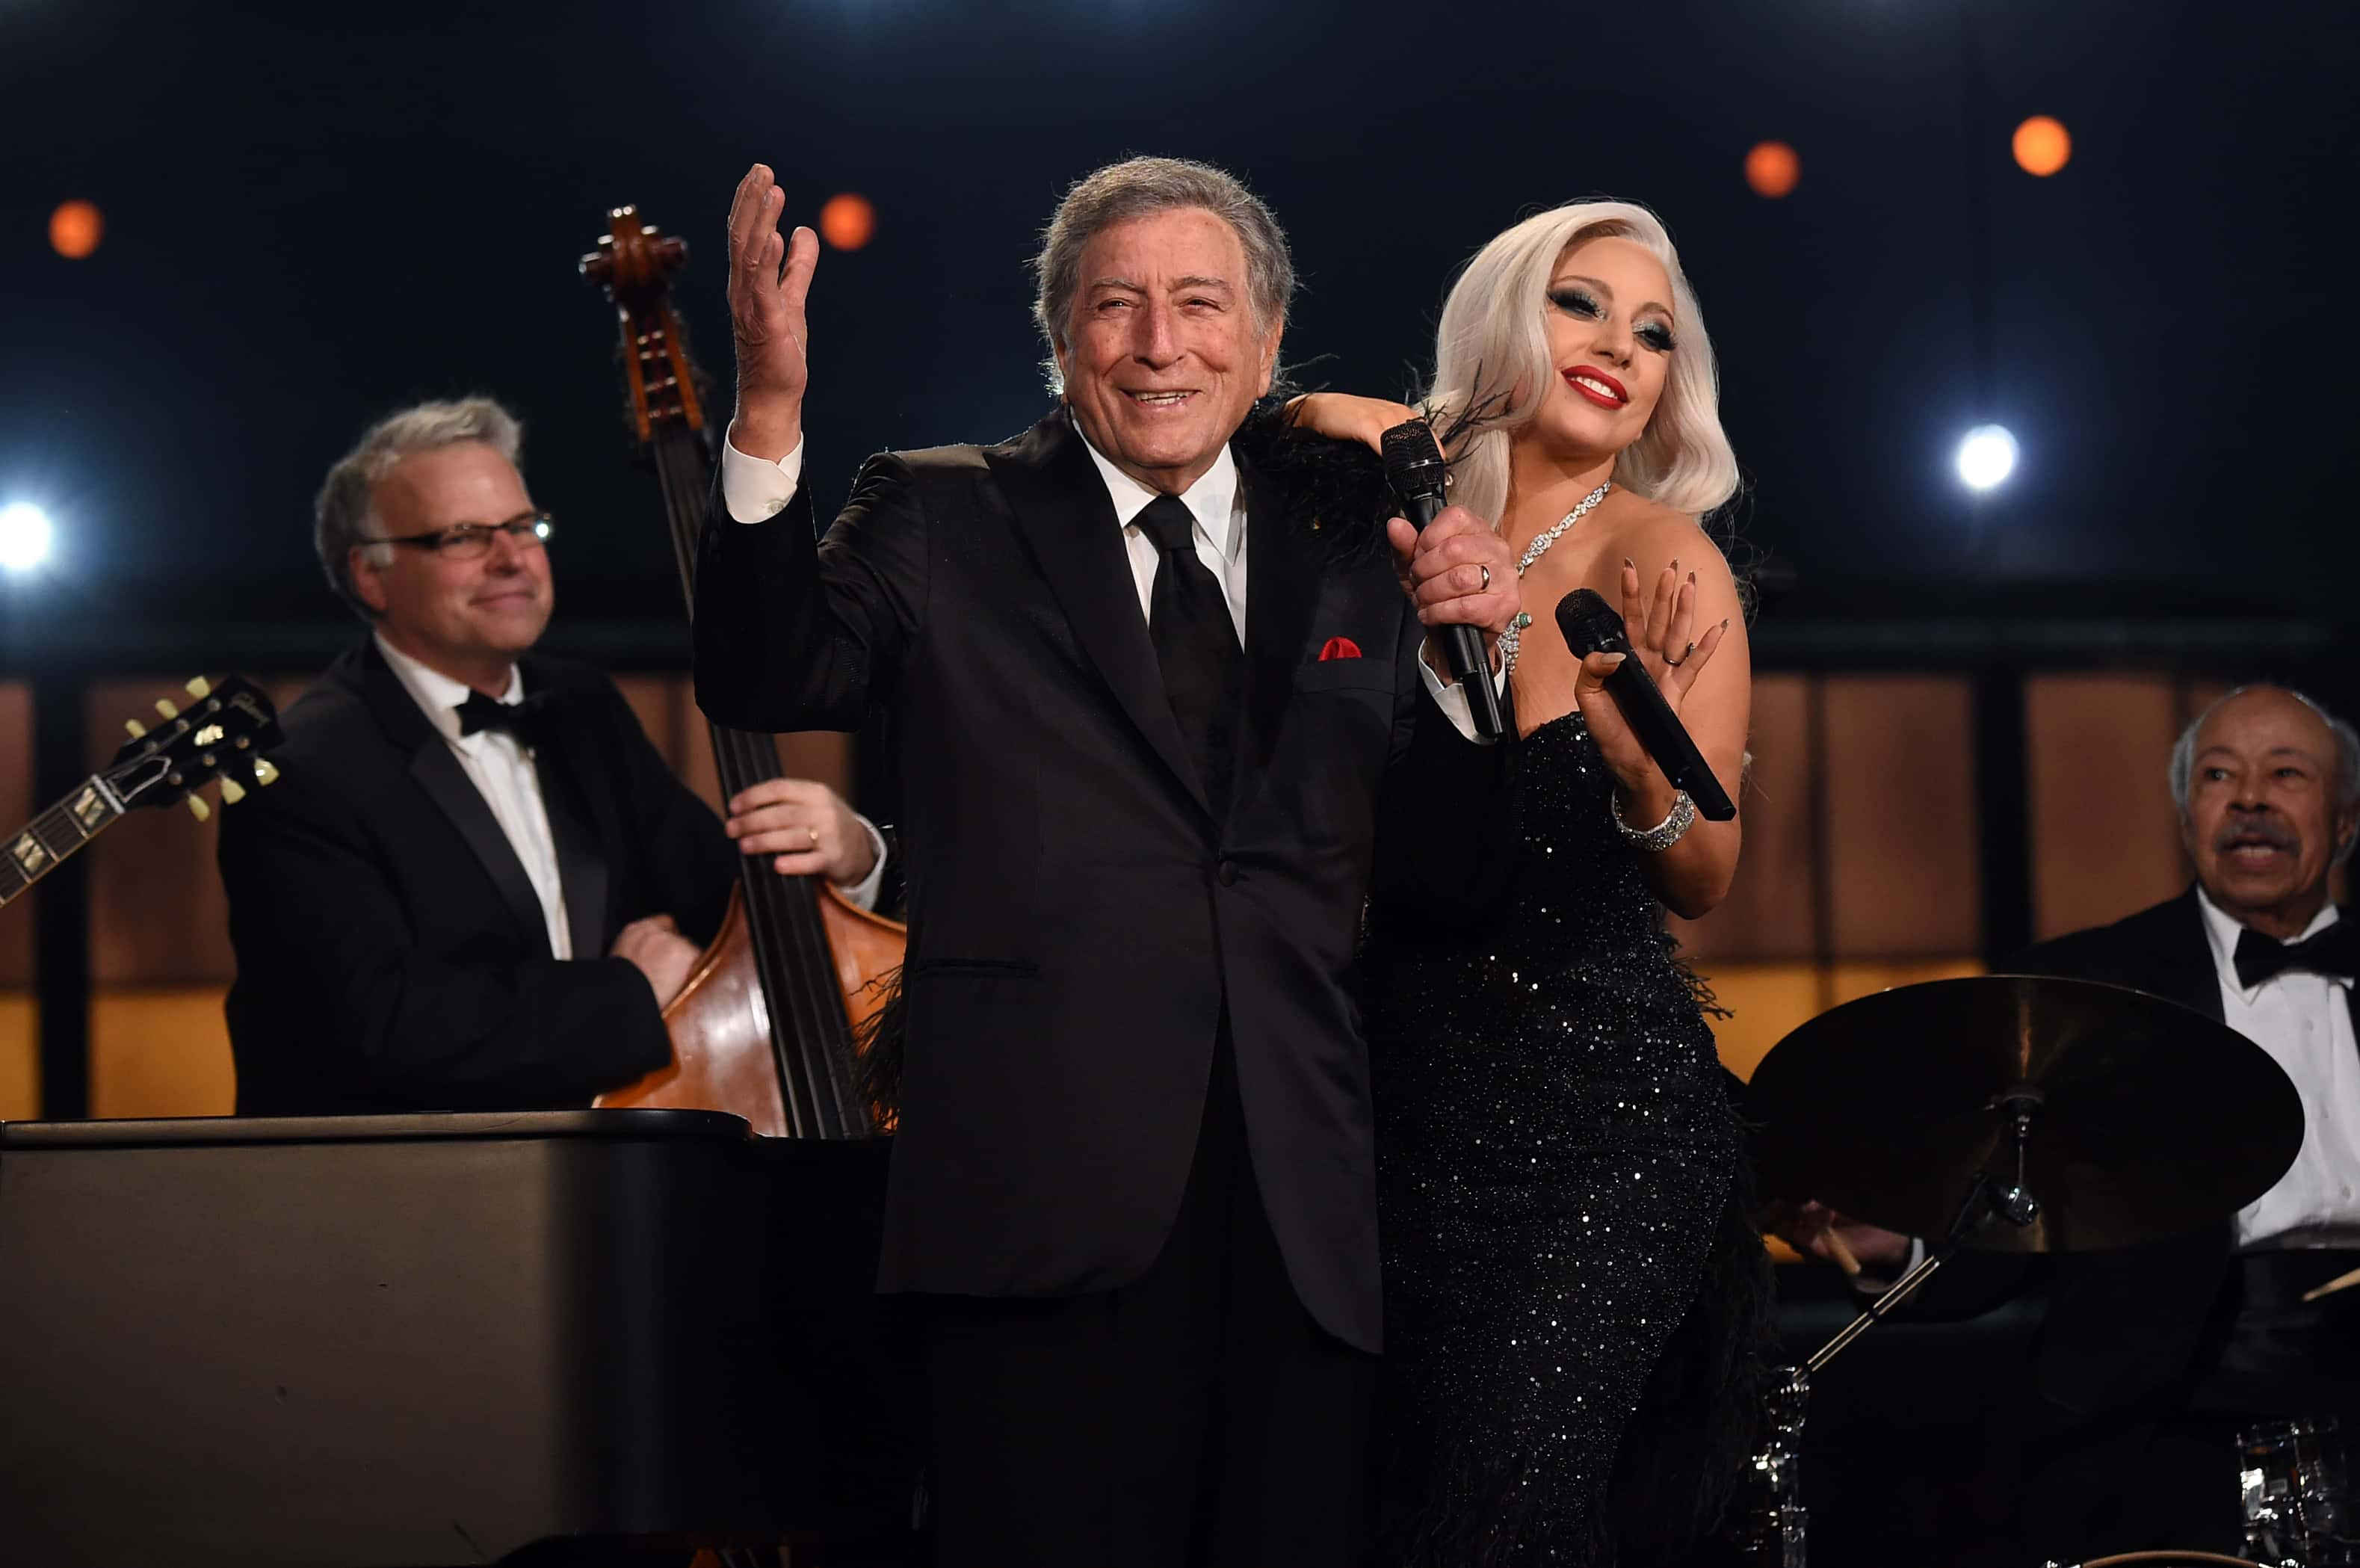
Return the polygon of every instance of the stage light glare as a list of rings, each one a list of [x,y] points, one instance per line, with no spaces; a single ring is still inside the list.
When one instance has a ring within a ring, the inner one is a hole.
[[[2001,425],[1988,424],[1971,429],[1958,448],[1956,465],[1959,477],[1970,488],[1979,491],[1988,490],[2005,481],[2012,473],[2018,456],[2018,445],[2012,434]]]
[[[2050,176],[2064,169],[2072,152],[2070,135],[2060,122],[2048,115],[2036,115],[2024,120],[2015,130],[2011,143],[2015,159],[2023,170],[2038,178]]]
[[[865,246],[873,236],[876,219],[874,207],[868,199],[856,193],[845,192],[831,197],[821,208],[817,225],[820,235],[830,246],[842,250],[856,250]]]
[[[49,225],[50,241],[56,253],[69,259],[82,259],[93,253],[103,237],[104,219],[99,208],[88,201],[70,200],[58,206],[52,214]]]
[[[1792,147],[1781,141],[1765,140],[1750,149],[1744,161],[1744,174],[1749,186],[1762,196],[1773,199],[1783,198],[1794,190],[1799,181],[1799,157]]]
[[[49,555],[55,529],[47,514],[39,508],[28,502],[16,502],[0,508],[0,569],[19,573],[29,572],[41,565]]]

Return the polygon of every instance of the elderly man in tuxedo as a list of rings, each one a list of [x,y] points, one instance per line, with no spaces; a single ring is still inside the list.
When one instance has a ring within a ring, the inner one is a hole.
[[[1222,171],[1173,159],[1137,159],[1098,170],[1071,190],[1045,229],[1034,309],[1053,361],[1056,407],[1013,441],[878,456],[816,550],[802,442],[814,236],[777,232],[783,196],[763,166],[741,181],[728,224],[739,396],[700,573],[695,657],[699,701],[723,723],[851,728],[883,706],[899,739],[910,920],[906,1064],[879,1283],[920,1299],[940,1560],[952,1564],[1345,1564],[1360,1553],[1370,1515],[1365,1439],[1380,1318],[1368,1063],[1348,980],[1371,874],[1428,890],[1439,908],[1481,898],[1506,841],[1512,745],[1479,745],[1429,636],[1458,623],[1497,633],[1517,610],[1513,562],[1487,523],[1453,508],[1420,532],[1397,518],[1304,520],[1281,486],[1232,452],[1232,438],[1272,384],[1294,278],[1284,238],[1264,204]],[[1374,547],[1354,554],[1327,543],[1356,524]]]
[[[725,909],[740,851],[775,855],[778,871],[827,875],[866,901],[883,880],[882,841],[822,784],[773,780],[733,800],[727,828],[671,774],[611,681],[589,666],[533,652],[553,609],[549,521],[531,501],[519,467],[520,427],[496,402],[473,399],[410,407],[378,422],[330,473],[317,501],[316,546],[328,581],[371,629],[283,717],[282,782],[225,818],[218,848],[239,972],[226,1002],[242,1113],[269,1114],[565,1108],[635,1080],[670,1059],[661,1008],[681,987]]]
[[[2169,765],[2196,882],[2181,895],[2111,925],[2041,943],[2003,967],[2005,971],[2088,979],[2151,992],[2226,1023],[2269,1053],[2300,1093],[2307,1123],[2300,1155],[2282,1179],[2225,1226],[2143,1247],[2057,1256],[2027,1398],[2024,1545],[2060,1559],[2176,1546],[2233,1552],[2242,1544],[2234,1438],[2238,1427],[2273,1419],[2334,1414],[2360,1431],[2360,1288],[2303,1302],[2302,1294],[2360,1266],[2360,1042],[2354,1012],[2360,931],[2330,900],[2331,875],[2360,837],[2360,735],[2315,702],[2284,687],[2255,685],[2226,695],[2186,728]],[[1824,1255],[1830,1221],[1863,1261],[1897,1265],[1912,1248],[1908,1239],[1840,1221],[1822,1211],[1808,1213],[1792,1238]],[[1972,1253],[1955,1260],[1943,1285],[1952,1312],[2006,1293],[2021,1264]]]

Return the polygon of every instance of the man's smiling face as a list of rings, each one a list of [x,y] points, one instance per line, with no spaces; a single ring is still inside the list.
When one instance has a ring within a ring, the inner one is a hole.
[[[1200,208],[1174,208],[1111,225],[1093,236],[1082,253],[1077,293],[1056,355],[1068,404],[1084,434],[1102,455],[1141,483],[1165,493],[1182,493],[1207,471],[1272,381],[1282,327],[1261,323],[1250,291],[1243,246],[1228,222]]]

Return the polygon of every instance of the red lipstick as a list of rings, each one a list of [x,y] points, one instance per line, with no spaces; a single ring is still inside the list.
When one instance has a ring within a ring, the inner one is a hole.
[[[1628,393],[1618,379],[1593,367],[1581,364],[1562,372],[1567,384],[1574,390],[1602,408],[1620,409],[1629,402]],[[1583,384],[1584,379],[1596,382],[1611,390],[1611,396],[1601,394],[1596,388]]]

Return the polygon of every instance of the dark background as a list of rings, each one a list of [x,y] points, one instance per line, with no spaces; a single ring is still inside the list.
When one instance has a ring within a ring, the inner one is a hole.
[[[1210,159],[1246,177],[1288,225],[1306,280],[1286,349],[1328,385],[1399,394],[1412,384],[1451,271],[1488,236],[1538,205],[1607,193],[1655,205],[1679,242],[1723,366],[1725,418],[1750,483],[1732,521],[1769,568],[1763,652],[1806,655],[1863,617],[1906,641],[1910,624],[2081,625],[2102,644],[2234,620],[2245,642],[2329,636],[2354,576],[2350,204],[2360,42],[2347,5],[1918,0],[1677,0],[1622,6],[1278,5],[1266,0],[738,0],[684,5],[224,7],[101,0],[0,0],[0,295],[9,305],[0,400],[0,499],[38,500],[60,522],[55,565],[0,589],[0,669],[58,658],[339,643],[350,631],[310,559],[310,500],[320,477],[372,418],[416,398],[488,390],[521,413],[535,497],[559,516],[560,639],[676,650],[678,609],[652,485],[630,465],[608,311],[573,270],[622,201],[693,245],[680,299],[705,367],[726,385],[730,369],[718,257],[731,187],[752,159],[778,167],[799,221],[839,190],[868,194],[880,216],[869,247],[825,254],[814,290],[811,472],[825,504],[870,449],[1009,435],[1043,408],[1024,262],[1065,184],[1132,150]],[[2023,461],[1973,527],[1951,451],[1980,417],[2014,430]],[[2061,118],[2075,140],[2066,170],[2038,181],[2012,164],[2009,132],[2035,112]],[[81,262],[50,252],[48,214],[71,197],[105,211],[105,242]],[[1743,182],[1746,148],[1773,137],[1800,151],[1801,184],[1778,202]]]

